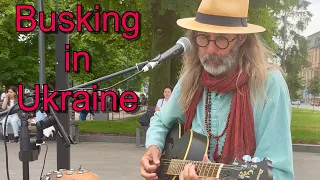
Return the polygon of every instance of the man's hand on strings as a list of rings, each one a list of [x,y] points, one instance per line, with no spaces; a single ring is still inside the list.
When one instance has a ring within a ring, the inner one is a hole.
[[[179,176],[179,180],[219,180],[216,178],[210,178],[212,177],[204,178],[200,177],[196,174],[195,165],[191,164],[193,163],[188,163],[184,168],[182,172],[181,172]],[[205,154],[203,158],[203,161],[206,162],[210,162],[210,161],[207,155]]]

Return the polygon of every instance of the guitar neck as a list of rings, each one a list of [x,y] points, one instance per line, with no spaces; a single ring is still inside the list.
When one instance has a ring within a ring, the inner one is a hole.
[[[219,178],[220,173],[224,165],[225,164],[219,163],[215,163],[198,161],[182,160],[176,159],[172,159],[168,165],[167,173],[165,174],[178,176],[184,168],[184,166],[188,164],[189,163],[191,163],[196,166],[195,167],[197,173],[199,177],[212,177]]]

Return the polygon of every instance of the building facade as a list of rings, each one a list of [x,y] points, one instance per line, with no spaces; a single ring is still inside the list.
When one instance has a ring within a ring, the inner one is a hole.
[[[308,102],[312,97],[313,96],[308,93],[308,88],[311,80],[314,76],[315,73],[319,73],[320,76],[320,31],[318,32],[313,34],[307,37],[308,42],[309,40],[308,57],[308,61],[310,66],[307,68],[305,68],[301,71],[300,76],[302,77],[306,88],[304,89],[302,93],[303,95],[303,99],[307,101]]]

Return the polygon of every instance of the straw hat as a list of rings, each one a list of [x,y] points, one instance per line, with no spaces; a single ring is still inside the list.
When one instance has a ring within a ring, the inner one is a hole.
[[[262,32],[266,30],[265,28],[257,25],[247,23],[248,12],[249,6],[249,0],[202,0],[197,12],[196,17],[189,18],[185,18],[177,20],[177,24],[182,27],[187,29],[204,32],[218,33],[233,34],[246,34]]]

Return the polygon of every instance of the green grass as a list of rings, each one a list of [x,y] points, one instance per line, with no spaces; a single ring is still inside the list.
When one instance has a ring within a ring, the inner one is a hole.
[[[292,118],[291,129],[292,135],[292,139],[294,143],[303,143],[320,144],[320,111],[318,110],[313,111],[313,110],[297,108],[293,108]]]
[[[116,135],[125,135],[134,136],[136,127],[137,126],[141,124],[138,121],[139,115],[134,117],[123,120],[118,120],[110,121],[112,120],[106,121],[107,120],[101,121],[79,121],[79,130],[81,134],[89,134]]]
[[[320,111],[314,111],[307,109],[293,108],[291,127],[292,137],[293,143],[301,143],[320,144]],[[79,129],[80,133],[85,134],[91,134],[112,135],[124,135],[135,136],[135,127],[139,125],[138,118],[140,117],[138,116],[124,120],[106,121],[79,121]]]

